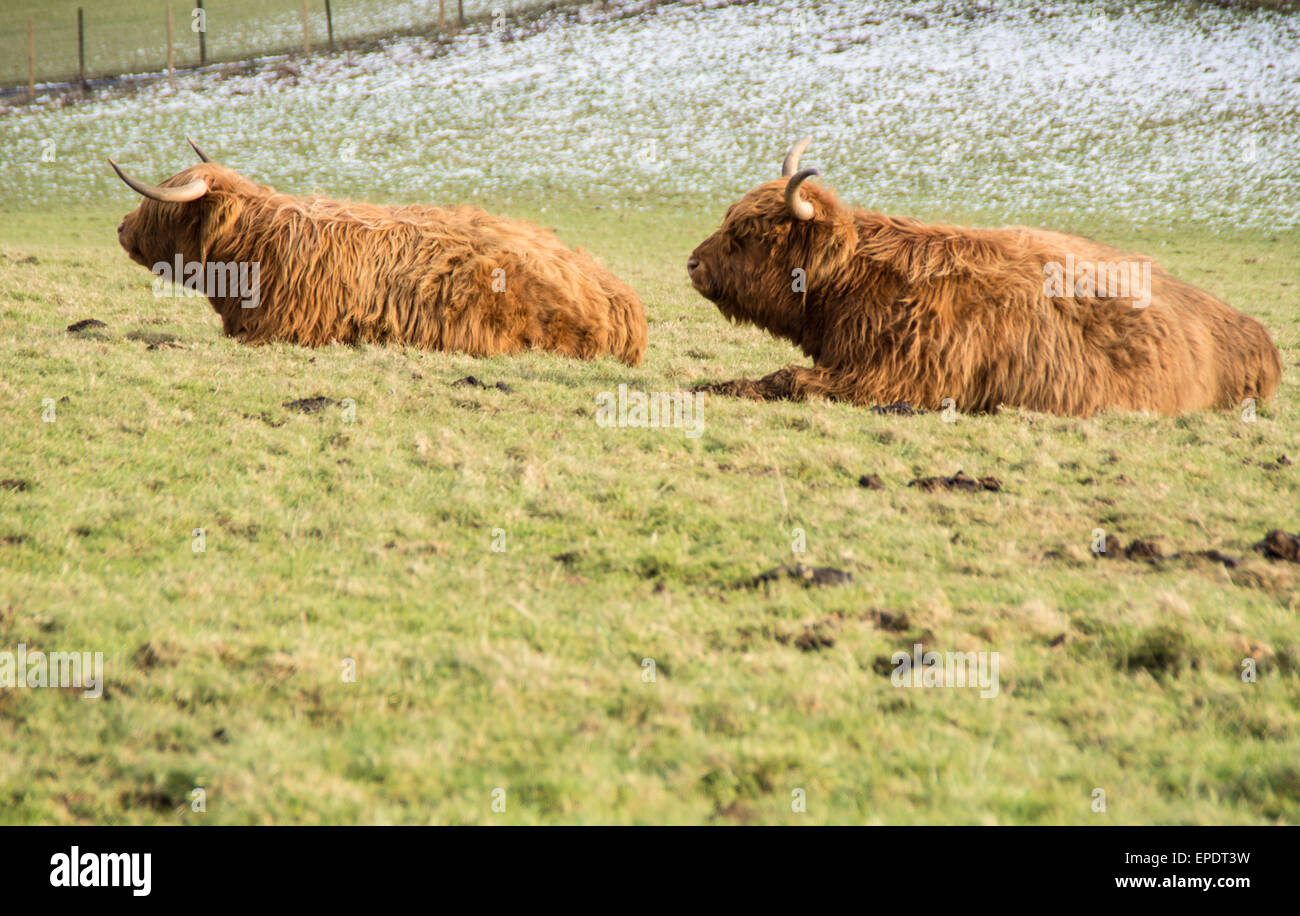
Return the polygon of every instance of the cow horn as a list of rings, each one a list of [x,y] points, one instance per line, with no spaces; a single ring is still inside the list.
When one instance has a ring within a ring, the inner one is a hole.
[[[814,215],[813,205],[799,195],[799,189],[802,183],[807,179],[821,174],[817,168],[807,168],[795,174],[789,178],[785,191],[785,200],[788,208],[795,219],[803,221],[810,220]]]
[[[795,174],[798,167],[798,163],[801,156],[811,142],[812,136],[805,136],[797,141],[791,148],[783,161],[782,176],[787,178]]]
[[[147,185],[130,177],[110,158],[109,163],[125,183],[139,194],[150,199],[162,202],[187,202],[195,200],[209,192],[208,183],[202,179],[196,179],[180,187],[163,188]]]
[[[187,141],[202,162],[207,163],[214,161],[195,143],[193,139],[188,136],[186,136]]]

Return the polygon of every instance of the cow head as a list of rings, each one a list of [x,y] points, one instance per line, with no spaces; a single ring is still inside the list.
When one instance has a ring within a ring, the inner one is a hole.
[[[208,244],[216,220],[225,221],[240,193],[257,187],[231,170],[211,160],[190,140],[201,162],[167,179],[157,186],[148,185],[129,176],[110,158],[109,163],[124,182],[143,197],[138,207],[123,218],[117,229],[119,242],[131,259],[147,267],[160,262],[169,262],[179,254],[188,261],[204,261],[211,255]]]
[[[798,170],[799,159],[812,138],[805,137],[794,144],[785,158],[781,178],[760,185],[730,207],[720,228],[699,245],[688,259],[687,270],[694,288],[731,320],[751,323],[799,342],[808,292],[825,289],[852,254],[857,239],[852,212],[841,205],[831,190],[807,181],[821,174],[815,167]]]

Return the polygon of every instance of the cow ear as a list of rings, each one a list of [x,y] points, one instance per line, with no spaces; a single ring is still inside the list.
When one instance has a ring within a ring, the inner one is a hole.
[[[220,194],[209,198],[209,203],[200,212],[196,227],[199,235],[198,242],[205,258],[211,240],[224,237],[229,238],[233,226],[242,210],[238,198],[233,195]]]

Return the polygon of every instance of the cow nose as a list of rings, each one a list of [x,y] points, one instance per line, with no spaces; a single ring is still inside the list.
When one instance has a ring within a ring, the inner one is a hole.
[[[696,270],[700,263],[699,258],[692,256],[688,259],[687,266],[688,273],[692,273]]]
[[[117,231],[119,235],[123,232],[125,221],[122,221],[117,228]]]

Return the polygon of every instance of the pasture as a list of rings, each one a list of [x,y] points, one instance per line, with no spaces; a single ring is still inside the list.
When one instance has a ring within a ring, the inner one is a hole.
[[[1290,823],[1300,821],[1300,566],[1253,549],[1270,529],[1300,530],[1300,257],[1294,15],[1151,5],[1111,18],[1065,7],[1042,20],[1030,4],[911,20],[871,5],[831,2],[710,9],[669,5],[640,17],[562,21],[517,42],[471,33],[439,52],[412,38],[369,53],[181,78],[178,85],[0,113],[0,647],[104,653],[104,698],[88,701],[76,690],[0,689],[0,820],[9,823],[532,823],[989,824]],[[816,137],[807,155],[848,203],[954,222],[1045,224],[1141,251],[1267,325],[1284,358],[1280,392],[1256,410],[1070,419],[1008,409],[991,416],[880,413],[841,404],[705,400],[702,432],[598,425],[597,396],[616,391],[664,392],[807,361],[756,329],[728,325],[687,283],[684,262],[736,197],[778,171],[786,146],[803,131]],[[107,155],[150,182],[188,166],[187,132],[226,165],[283,190],[396,203],[466,201],[544,225],[595,255],[642,294],[651,337],[641,368],[533,354],[484,360],[396,347],[248,347],[225,338],[206,300],[154,296],[149,275],[118,248],[113,229],[137,199],[108,172]],[[895,687],[890,658],[920,643],[927,651],[999,653],[999,690]],[[911,480],[958,472],[998,479],[997,490],[923,489]],[[1122,543],[1153,542],[1161,555],[1096,556],[1096,530]],[[763,575],[784,567],[833,568],[847,576]]]
[[[79,73],[78,10],[82,10],[86,74],[89,80],[129,73],[155,73],[165,69],[167,58],[167,9],[171,9],[173,62],[177,67],[196,67],[201,62],[194,0],[158,0],[146,4],[125,0],[101,0],[91,5],[82,0],[12,0],[0,10],[0,86],[24,86],[28,78],[28,21],[32,22],[36,82],[75,80]],[[204,4],[207,63],[218,63],[301,50],[303,37],[302,0],[209,0]],[[324,0],[309,0],[307,30],[313,49],[326,48],[331,26],[337,45],[356,44],[396,34],[437,34],[439,24],[439,0],[393,3],[382,0],[330,0],[331,18],[327,19]],[[450,30],[463,10],[467,23],[489,17],[495,8],[523,14],[536,5],[526,0],[444,0],[442,6]]]

